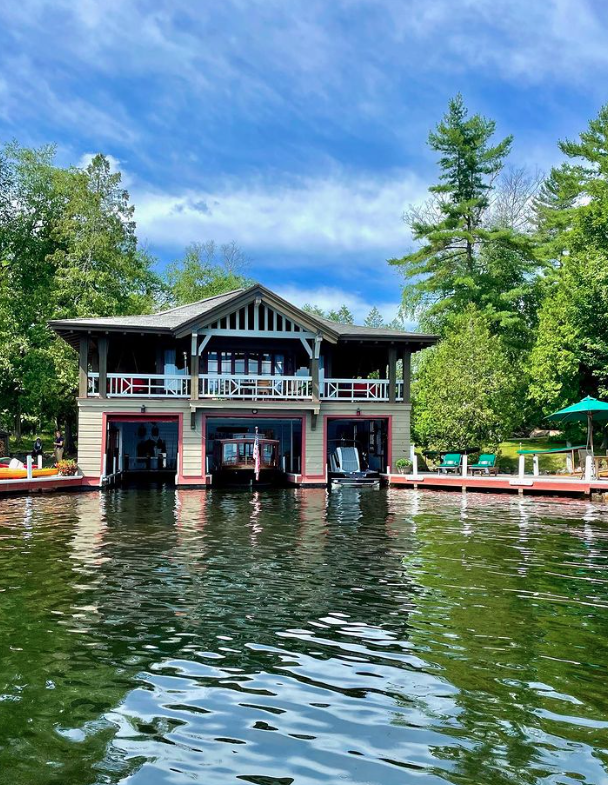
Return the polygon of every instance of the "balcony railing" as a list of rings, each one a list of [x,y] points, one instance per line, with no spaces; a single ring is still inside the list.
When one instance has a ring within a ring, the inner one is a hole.
[[[248,400],[261,400],[265,399],[284,400],[307,400],[312,398],[312,382],[311,377],[297,376],[202,375],[199,379],[199,398],[207,398]]]
[[[107,397],[153,397],[188,398],[190,394],[190,376],[184,375],[149,374],[148,375],[107,373]],[[89,373],[89,395],[99,395],[99,373]]]
[[[209,375],[201,375],[199,379],[199,397],[205,399],[248,400],[312,400],[312,378],[304,376]],[[187,375],[143,374],[129,374],[107,373],[107,397],[149,397],[190,398],[191,377]],[[327,378],[320,384],[320,400],[327,401],[357,402],[364,401],[385,402],[389,400],[389,379],[355,379]],[[99,396],[99,373],[88,373],[88,395],[92,397]],[[403,401],[403,380],[397,380],[396,400]]]

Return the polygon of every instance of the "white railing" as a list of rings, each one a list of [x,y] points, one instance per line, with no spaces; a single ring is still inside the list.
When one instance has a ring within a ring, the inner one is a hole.
[[[190,396],[190,376],[184,375],[149,374],[129,374],[107,373],[107,397],[163,397],[186,398]],[[89,395],[99,395],[99,373],[89,373]]]
[[[389,397],[389,381],[385,379],[335,379],[329,378],[324,381],[321,397],[322,400],[361,401],[362,400],[375,401],[388,401]]]
[[[396,385],[396,400],[399,401],[403,401],[403,380],[397,380]]]
[[[254,400],[268,399],[291,400],[304,400],[312,398],[312,381],[310,377],[296,376],[201,375],[199,379],[199,397],[204,398]]]

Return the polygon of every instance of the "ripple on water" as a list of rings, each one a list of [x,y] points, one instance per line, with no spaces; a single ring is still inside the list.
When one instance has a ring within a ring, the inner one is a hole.
[[[391,490],[291,490],[254,494],[158,488],[0,501],[0,771],[10,771],[14,783],[127,783],[134,785],[244,782],[271,785],[347,782],[389,784],[422,780],[426,783],[607,783],[608,695],[604,686],[608,657],[608,510],[592,503]]]

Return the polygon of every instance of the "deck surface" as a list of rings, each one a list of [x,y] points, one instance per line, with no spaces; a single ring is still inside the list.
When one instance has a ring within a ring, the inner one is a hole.
[[[455,489],[504,491],[514,493],[528,492],[561,494],[588,495],[595,493],[608,493],[608,479],[587,481],[576,477],[549,475],[526,475],[522,477],[511,474],[499,474],[495,476],[479,475],[463,477],[459,474],[440,474],[436,472],[419,472],[417,476],[397,474],[386,475],[386,479],[391,486],[447,488]]]
[[[0,496],[8,494],[21,493],[32,493],[68,490],[86,486],[85,479],[81,476],[62,476],[56,475],[29,479],[24,478],[7,480],[0,480]]]

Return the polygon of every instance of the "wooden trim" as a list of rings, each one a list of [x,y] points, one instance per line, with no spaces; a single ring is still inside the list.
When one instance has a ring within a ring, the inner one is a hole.
[[[388,393],[389,403],[393,404],[396,402],[397,394],[396,374],[397,352],[395,347],[390,346],[388,350],[388,372],[389,378]]]
[[[411,403],[411,351],[407,348],[403,353],[402,361],[403,365],[403,403],[407,404]]]
[[[98,339],[99,371],[99,397],[103,398],[107,398],[107,370],[108,348],[108,339],[105,335]]]
[[[79,397],[84,398],[88,397],[88,355],[89,343],[88,336],[81,336],[79,344]]]

